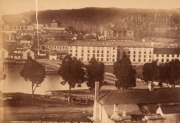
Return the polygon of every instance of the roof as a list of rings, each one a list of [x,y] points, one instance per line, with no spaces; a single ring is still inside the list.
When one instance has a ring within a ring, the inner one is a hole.
[[[117,46],[128,47],[126,46],[131,47],[149,47],[150,49],[151,45],[149,43],[143,42],[137,42],[131,43],[127,42],[115,41],[82,41],[78,40],[80,41],[75,41],[71,43],[68,43],[68,41],[49,41],[44,44],[47,45],[57,45],[72,46],[99,46],[103,47],[104,46],[108,47],[109,45],[109,47],[112,46]]]
[[[180,113],[180,105],[169,105],[167,106],[162,106],[161,109],[164,114],[169,114]]]
[[[125,112],[126,110],[127,115],[135,114],[139,115],[137,114],[142,114],[142,113],[139,108],[136,104],[125,104],[123,105],[118,105],[118,114],[122,114],[124,110]],[[105,109],[108,116],[111,116],[113,113],[113,109],[114,111],[113,105],[104,105],[104,109]]]
[[[180,48],[154,48],[154,53],[157,54],[180,54]]]
[[[123,90],[116,90],[108,92],[108,93],[101,96],[98,97],[100,97],[98,101],[100,104],[105,105],[122,104],[145,104],[162,103],[179,102],[180,102],[180,97],[179,92],[180,94],[180,88],[164,88],[162,89],[155,89],[154,91],[150,91],[147,89],[141,89]]]

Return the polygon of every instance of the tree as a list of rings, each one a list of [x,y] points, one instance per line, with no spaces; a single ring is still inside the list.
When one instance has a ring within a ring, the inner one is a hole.
[[[20,72],[20,76],[24,78],[26,82],[27,81],[29,81],[27,80],[31,81],[32,85],[32,105],[34,105],[34,93],[36,88],[39,87],[44,80],[46,76],[45,67],[41,65],[41,64],[34,60],[30,57],[29,56],[26,62]]]
[[[128,57],[124,52],[122,58],[122,59],[117,61],[117,62],[114,63],[114,73],[118,80],[115,82],[115,86],[119,89],[131,89],[131,88],[136,86],[136,79],[135,74],[136,76],[136,70],[134,70],[131,63],[129,58]]]
[[[87,85],[91,91],[95,89],[95,82],[97,81],[99,82],[99,86],[100,88],[103,84],[104,80],[104,71],[105,73],[104,68],[104,64],[102,62],[98,62],[93,56],[89,62],[89,63],[86,68],[87,68]]]
[[[74,57],[73,59],[70,55],[66,55],[64,59],[63,60],[58,72],[61,76],[64,81],[60,84],[64,84],[68,83],[69,85],[69,96],[68,101],[70,105],[71,97],[71,89],[75,87],[76,86],[78,86],[85,81],[85,76],[86,72],[85,71],[84,65],[81,61]]]
[[[153,81],[157,80],[157,79],[159,75],[159,68],[156,61],[152,61],[151,63],[146,63],[143,65],[143,69],[142,73],[143,77],[143,80],[148,83],[149,81]]]

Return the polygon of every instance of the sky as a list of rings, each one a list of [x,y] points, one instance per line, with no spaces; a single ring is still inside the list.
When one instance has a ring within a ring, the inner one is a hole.
[[[37,0],[38,2],[38,10],[45,10],[49,9],[53,10],[62,9],[74,9],[88,7],[101,7],[105,8],[109,7],[126,8],[141,8],[160,9],[165,9],[180,8],[180,0]],[[27,12],[33,10],[35,10],[35,0],[0,0],[1,2],[0,6],[2,15],[3,14],[15,14],[23,12]]]

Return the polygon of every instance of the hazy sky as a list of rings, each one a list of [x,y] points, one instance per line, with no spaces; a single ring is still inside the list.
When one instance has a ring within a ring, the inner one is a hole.
[[[72,9],[88,7],[108,7],[127,8],[148,8],[163,9],[180,8],[180,0],[37,0],[38,2],[38,6],[39,10],[54,9]],[[0,4],[2,10],[1,10],[3,14],[11,14],[29,11],[31,10],[35,10],[35,0],[0,0],[2,3]]]

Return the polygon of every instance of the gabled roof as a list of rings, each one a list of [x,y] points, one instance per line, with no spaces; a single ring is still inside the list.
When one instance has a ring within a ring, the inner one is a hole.
[[[169,114],[180,113],[180,105],[167,105],[169,106],[164,106],[160,107],[163,113],[165,114]]]
[[[104,95],[99,98],[98,102],[103,105],[123,104],[145,104],[162,103],[179,102],[180,102],[180,88],[165,88],[163,89],[155,89],[154,91],[150,91],[147,89],[141,89],[123,90],[115,90],[108,93]]]

